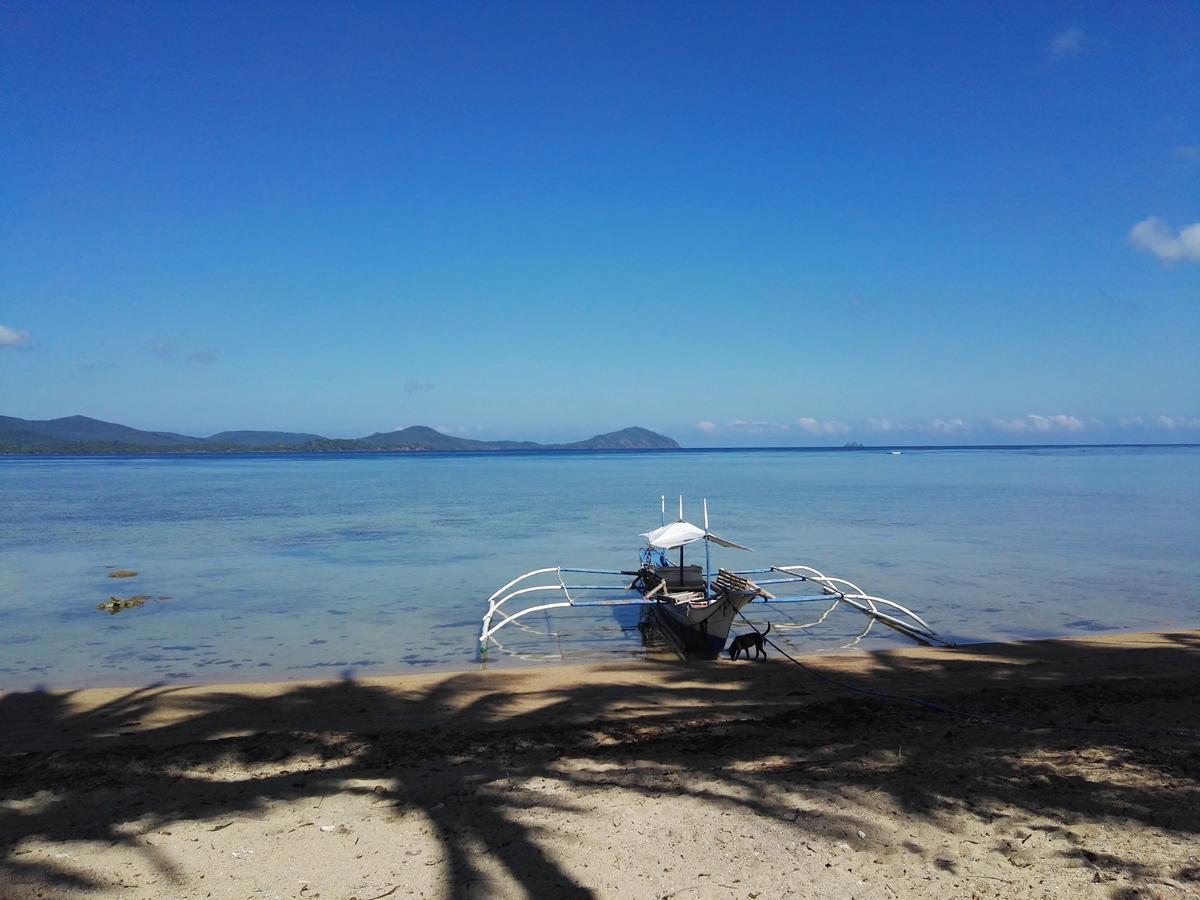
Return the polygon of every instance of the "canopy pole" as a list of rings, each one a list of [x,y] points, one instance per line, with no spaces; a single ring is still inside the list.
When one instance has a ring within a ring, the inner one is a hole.
[[[709,598],[710,581],[711,575],[710,552],[709,531],[709,520],[707,503],[707,499],[703,498],[703,503],[704,526],[705,536],[705,572],[704,587],[705,599]]]
[[[661,520],[661,524],[664,528],[666,524],[665,519],[665,495],[661,495],[660,498]]]
[[[679,516],[678,520],[681,522],[684,521],[683,503],[683,499],[682,495],[679,495],[679,501],[678,505],[679,511]]]

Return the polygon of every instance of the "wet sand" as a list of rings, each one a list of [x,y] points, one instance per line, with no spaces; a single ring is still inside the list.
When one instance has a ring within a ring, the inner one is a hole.
[[[317,897],[365,900],[386,896],[875,897],[1181,897],[1200,896],[1200,631],[804,657],[807,671],[776,657],[761,663],[646,662],[302,683],[0,694],[0,897]],[[847,686],[926,700],[955,711],[848,691]]]

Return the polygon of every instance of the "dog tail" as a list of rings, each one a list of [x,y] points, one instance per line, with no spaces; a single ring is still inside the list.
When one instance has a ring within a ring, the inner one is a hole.
[[[764,636],[770,632],[771,628],[771,623],[769,622],[768,621],[766,629],[762,632],[763,636]]]

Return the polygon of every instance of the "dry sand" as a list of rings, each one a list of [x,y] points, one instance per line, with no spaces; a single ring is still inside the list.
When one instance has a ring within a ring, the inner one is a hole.
[[[1200,631],[805,658],[820,673],[860,687],[928,698],[963,712],[1087,727],[1088,731],[1020,728],[848,692],[778,658],[762,663],[641,663],[315,683],[0,695],[0,897],[371,899],[409,896],[848,897],[1200,897]]]

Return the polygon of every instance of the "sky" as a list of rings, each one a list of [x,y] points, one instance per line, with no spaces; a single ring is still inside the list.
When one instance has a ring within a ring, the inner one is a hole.
[[[1145,442],[1200,442],[1200,3],[1111,3],[221,3],[9,3],[0,6],[0,414],[40,419],[80,413],[141,428],[205,435],[232,428],[284,429],[348,438],[418,424],[481,439],[570,440],[635,424],[658,430],[688,446]]]

